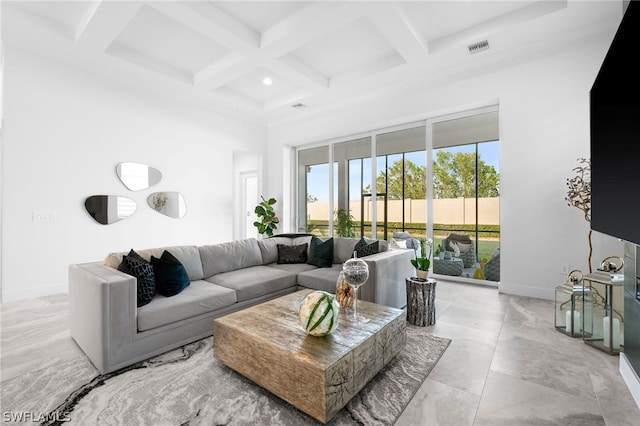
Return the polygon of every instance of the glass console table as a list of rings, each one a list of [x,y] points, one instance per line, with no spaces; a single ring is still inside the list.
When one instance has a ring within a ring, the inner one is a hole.
[[[624,283],[619,274],[612,274],[608,272],[596,272],[584,276],[583,281],[585,289],[590,289],[590,297],[584,298],[583,317],[583,338],[584,342],[600,350],[613,355],[619,354],[624,348]]]

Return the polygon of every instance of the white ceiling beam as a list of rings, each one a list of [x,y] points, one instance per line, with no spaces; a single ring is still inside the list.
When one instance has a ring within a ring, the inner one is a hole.
[[[103,0],[91,0],[88,5],[87,9],[76,26],[74,30],[73,39],[77,42],[82,34],[85,30],[97,11]]]
[[[197,86],[203,84],[206,80],[214,78],[218,74],[229,68],[239,64],[246,58],[242,55],[236,52],[232,52],[199,71],[194,75],[193,84]]]
[[[283,76],[288,78],[295,84],[299,86],[308,87],[313,90],[325,90],[329,88],[329,78],[308,65],[294,57],[290,56],[284,56],[276,60],[272,60],[267,66],[273,71]]]
[[[76,27],[74,36],[77,44],[90,51],[103,53],[106,50],[140,9],[144,3],[138,1],[124,2],[94,1],[89,7],[79,23]]]
[[[140,66],[141,67],[166,75],[184,83],[192,84],[192,78],[191,74],[187,72],[157,61],[153,58],[146,55],[138,51],[134,51],[116,43],[108,47],[107,53],[117,58]]]
[[[197,73],[193,80],[195,84],[207,90],[213,90],[247,74],[259,68],[265,68],[287,79],[293,84],[311,91],[327,90],[329,86],[328,78],[305,64],[293,58],[283,58],[277,59],[258,51],[257,53],[248,57],[236,58],[231,54]]]
[[[158,11],[206,37],[225,48],[230,50],[228,54],[199,71],[193,77],[193,84],[205,91],[212,91],[254,70],[260,65],[259,34],[216,7],[210,3],[189,1],[181,2],[175,2],[159,1],[148,4]]]
[[[229,49],[247,55],[257,50],[260,42],[259,34],[233,18],[223,11],[214,7],[211,3],[196,1],[177,2],[169,1],[155,1],[148,3],[149,6],[191,29],[198,32],[213,41]]]
[[[324,2],[320,1],[313,3],[276,25],[268,29],[262,34],[261,49],[274,57],[280,57],[322,36],[342,27],[365,14],[360,2]]]
[[[368,10],[367,15],[371,21],[382,34],[403,58],[407,63],[419,62],[427,58],[428,54],[428,48],[423,41],[422,37],[409,18],[395,3],[387,2],[373,2],[368,5]]]
[[[225,68],[221,66],[215,73],[207,72],[208,68],[197,73],[194,79],[194,84],[201,89],[205,91],[211,91],[219,88],[255,70],[261,66],[260,62],[258,62],[253,58],[246,58],[246,57],[241,60],[233,63],[227,63]],[[215,67],[215,63],[210,66]]]

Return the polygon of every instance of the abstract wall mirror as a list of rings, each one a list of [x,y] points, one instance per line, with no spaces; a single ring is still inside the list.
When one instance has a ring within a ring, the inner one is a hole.
[[[117,175],[125,186],[132,191],[137,191],[146,189],[160,182],[162,178],[162,173],[157,169],[142,163],[123,162],[118,164],[116,168]]]
[[[150,194],[148,198],[148,203],[151,208],[158,212],[173,218],[182,218],[186,213],[186,204],[182,193],[169,191],[167,192],[158,192]]]
[[[112,195],[95,195],[88,197],[85,201],[85,207],[90,216],[99,223],[105,225],[111,224],[127,218],[133,214],[137,210],[137,205],[134,200],[124,197]]]

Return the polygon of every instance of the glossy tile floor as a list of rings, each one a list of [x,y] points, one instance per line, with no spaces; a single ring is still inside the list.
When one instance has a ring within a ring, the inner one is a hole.
[[[618,371],[619,357],[605,354],[555,330],[553,326],[553,302],[544,300],[499,294],[496,288],[471,284],[439,281],[436,293],[436,325],[429,327],[433,334],[453,339],[449,347],[397,422],[395,426],[418,425],[509,425],[610,425],[640,425],[640,413]],[[2,304],[0,322],[0,381],[58,362],[84,356],[69,335],[67,294]]]
[[[449,282],[440,280],[437,285],[436,298],[436,324],[430,327],[433,334],[453,339],[449,347],[397,422],[395,426],[416,425],[509,425],[607,425],[611,426],[640,425],[640,412],[619,372],[619,357],[608,355],[583,343],[579,338],[572,338],[554,330],[554,306],[552,301],[500,294],[495,287]]]

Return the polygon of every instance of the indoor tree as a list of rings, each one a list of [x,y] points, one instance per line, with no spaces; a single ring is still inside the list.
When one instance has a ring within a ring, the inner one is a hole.
[[[590,159],[578,158],[579,165],[572,170],[576,174],[571,178],[567,178],[568,193],[565,199],[569,205],[577,208],[583,212],[585,220],[590,223],[591,221],[591,180]],[[589,250],[588,259],[588,263],[589,273],[592,273],[592,254],[593,250],[592,241],[592,230],[590,226],[588,237]]]
[[[272,236],[277,227],[279,220],[273,207],[277,202],[275,198],[271,198],[267,200],[262,196],[261,197],[262,201],[255,207],[255,213],[258,217],[260,221],[255,221],[254,224],[260,234],[267,234],[268,236]]]

